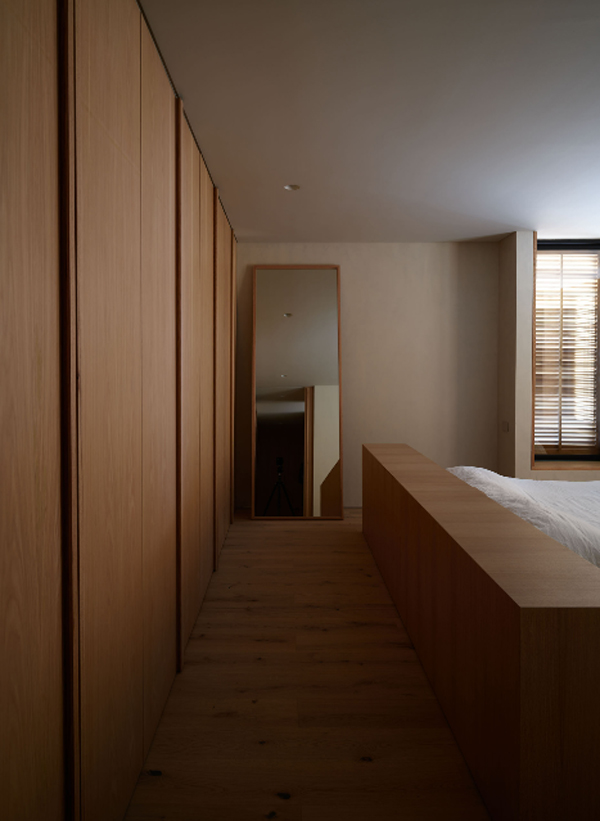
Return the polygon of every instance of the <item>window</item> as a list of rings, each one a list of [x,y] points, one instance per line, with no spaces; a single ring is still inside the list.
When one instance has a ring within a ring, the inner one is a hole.
[[[535,284],[535,375],[534,448],[535,458],[599,459],[600,455],[598,420],[599,372],[599,271],[600,243],[550,242],[539,241],[536,259]]]

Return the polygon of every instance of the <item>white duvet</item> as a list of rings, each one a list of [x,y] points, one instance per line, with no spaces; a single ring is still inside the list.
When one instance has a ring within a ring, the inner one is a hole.
[[[449,467],[450,472],[470,485],[482,491],[489,497],[535,526],[540,530],[596,565],[600,568],[600,481],[584,481],[580,482],[537,480],[525,480],[505,477],[486,469],[474,467]]]

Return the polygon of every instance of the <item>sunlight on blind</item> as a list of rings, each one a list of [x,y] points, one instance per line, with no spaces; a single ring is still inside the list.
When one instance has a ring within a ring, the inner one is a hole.
[[[535,444],[567,452],[577,449],[596,449],[598,445],[598,279],[599,253],[539,251],[536,262],[535,355]]]

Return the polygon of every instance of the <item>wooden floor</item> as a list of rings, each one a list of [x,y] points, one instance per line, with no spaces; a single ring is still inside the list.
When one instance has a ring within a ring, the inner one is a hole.
[[[350,511],[345,522],[254,522],[244,519],[233,524],[187,650],[185,668],[175,683],[126,818],[130,821],[252,821],[259,818],[292,821],[482,821],[489,818],[363,539],[359,513]]]

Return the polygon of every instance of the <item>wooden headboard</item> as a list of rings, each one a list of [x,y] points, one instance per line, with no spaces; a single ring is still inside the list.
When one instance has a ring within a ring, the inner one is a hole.
[[[363,530],[381,573],[489,811],[494,819],[587,820],[600,819],[600,570],[406,445],[366,445],[363,449]]]

